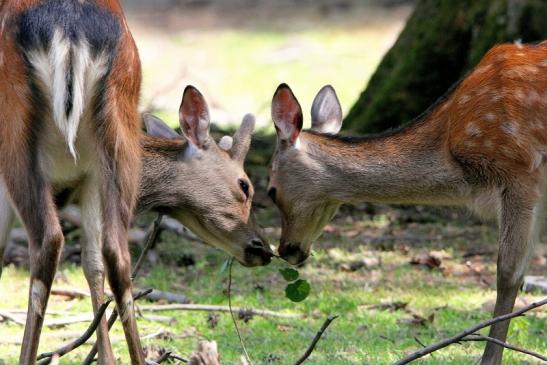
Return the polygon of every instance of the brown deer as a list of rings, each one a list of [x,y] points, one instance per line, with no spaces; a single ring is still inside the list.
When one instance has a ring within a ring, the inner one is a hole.
[[[163,174],[162,188],[175,173],[163,167],[166,162],[186,161],[188,165],[188,177],[184,184],[197,192],[188,195],[187,205],[201,208],[191,213],[179,213],[179,218],[210,242],[228,251],[248,266],[265,263],[269,257],[249,215],[252,188],[242,171],[242,159],[246,151],[245,131],[253,123],[245,122],[240,143],[235,141],[228,158],[208,136],[208,110],[201,94],[191,87],[186,90],[180,110],[181,122],[188,141],[167,141],[141,136],[139,115],[137,111],[141,74],[138,54],[118,0],[73,1],[69,0],[7,0],[0,3],[0,149],[0,238],[5,239],[16,210],[28,233],[31,270],[28,311],[19,364],[34,364],[49,295],[64,240],[57,213],[55,194],[61,190],[77,188],[88,242],[83,249],[83,267],[91,290],[94,312],[103,301],[105,271],[115,298],[133,364],[145,364],[134,314],[130,275],[131,266],[127,243],[127,232],[141,183],[142,191],[153,192],[158,180],[141,179],[141,161],[150,164],[145,171],[157,170]],[[98,330],[99,364],[115,364],[104,320]],[[141,200],[147,208],[162,207],[168,212],[178,212],[165,201],[157,201],[158,195],[150,194]],[[209,170],[209,185],[191,186],[196,180],[192,174]],[[203,164],[224,161],[227,171],[219,171],[220,167]],[[221,187],[220,178],[236,178]],[[234,206],[228,208],[219,203],[219,198]],[[209,201],[198,194],[210,193]],[[197,200],[204,199],[211,211]]]
[[[547,134],[547,43],[536,45],[501,45],[490,50],[476,67],[454,90],[415,121],[398,130],[376,137],[352,138],[337,136],[342,124],[341,108],[333,88],[327,85],[316,96],[311,110],[312,129],[302,132],[302,113],[299,103],[287,85],[280,85],[272,99],[272,116],[277,132],[277,146],[272,160],[268,193],[280,210],[282,217],[282,233],[279,249],[280,255],[292,264],[299,264],[308,257],[312,243],[343,203],[371,202],[420,204],[466,205],[483,215],[497,218],[499,223],[499,250],[497,270],[497,297],[494,314],[498,316],[512,311],[517,293],[530,260],[543,222],[546,178]],[[503,348],[488,342],[481,364],[501,364]],[[490,336],[502,340],[506,339],[509,322],[505,321],[491,327]]]

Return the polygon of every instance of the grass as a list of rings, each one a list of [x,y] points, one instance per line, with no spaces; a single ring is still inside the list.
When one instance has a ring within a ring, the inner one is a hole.
[[[421,346],[416,341],[428,344],[459,332],[463,329],[490,317],[490,310],[483,305],[495,299],[493,255],[463,258],[463,254],[477,248],[494,251],[486,242],[494,242],[495,230],[490,226],[444,221],[424,223],[407,223],[392,219],[394,209],[386,209],[372,219],[360,210],[343,213],[321,238],[309,263],[300,269],[301,276],[312,282],[312,293],[303,303],[293,303],[284,297],[285,282],[277,270],[287,265],[276,260],[268,267],[249,269],[234,264],[232,295],[233,306],[264,308],[290,313],[302,313],[306,318],[299,320],[285,320],[257,317],[239,323],[243,338],[255,364],[291,364],[301,355],[327,316],[332,315],[340,316],[331,326],[310,359],[309,364],[389,364]],[[165,231],[157,248],[160,264],[145,264],[143,274],[137,279],[137,286],[184,293],[195,303],[227,304],[227,272],[221,273],[220,268],[226,257],[220,252],[202,245],[189,243]],[[160,314],[173,318],[168,324],[138,318],[141,337],[163,329],[169,333],[168,337],[145,340],[143,344],[152,358],[157,350],[164,348],[186,356],[190,354],[200,339],[213,339],[218,342],[223,364],[234,364],[242,354],[229,313],[214,315],[203,312],[173,312]],[[547,324],[545,310],[513,320],[508,342],[542,353],[547,353]],[[0,283],[0,291],[3,295],[0,310],[26,307],[28,274],[23,270],[8,266]],[[418,363],[425,364],[471,364],[479,357],[483,347],[483,343],[463,343],[440,351]],[[6,364],[16,364],[19,345],[15,342],[22,337],[22,327],[9,323],[0,323],[0,358]],[[78,324],[56,329],[44,329],[39,352],[51,350],[82,332],[86,325]],[[48,309],[69,316],[91,312],[89,299],[65,301],[53,295]],[[79,266],[64,264],[54,286],[85,288],[85,281]],[[441,268],[432,269],[408,264],[413,255],[443,248],[445,257]],[[114,340],[114,350],[120,364],[129,364],[121,326],[117,323],[110,337]],[[433,320],[418,324],[407,311],[372,309],[370,305],[405,301],[414,314]],[[342,269],[342,264],[368,257],[380,258],[381,266],[349,272]],[[402,237],[391,246],[376,242],[361,243],[362,237],[381,236],[387,233]],[[524,355],[506,351],[504,364],[538,363]],[[89,349],[87,344],[63,359],[62,364],[79,364]],[[473,273],[466,269],[466,261],[481,268],[481,272],[488,285],[481,283]],[[196,258],[196,265],[184,267],[181,258],[189,256]],[[405,239],[410,235],[424,238],[412,247]],[[261,212],[262,220],[272,215],[268,209]],[[536,263],[531,272],[541,272],[541,266]],[[273,227],[266,230],[273,236],[277,231]],[[527,294],[528,300],[541,297]],[[215,326],[211,325],[214,316],[218,321]]]

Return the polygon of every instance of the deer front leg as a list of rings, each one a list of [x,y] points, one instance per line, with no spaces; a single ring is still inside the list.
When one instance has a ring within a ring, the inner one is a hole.
[[[102,216],[101,211],[100,196],[95,179],[90,179],[84,186],[80,200],[81,203],[83,227],[85,232],[86,240],[82,247],[82,264],[84,272],[90,291],[93,309],[95,315],[104,301],[104,281],[105,275],[102,252],[103,241],[102,240]],[[109,338],[107,322],[104,315],[96,330],[97,337],[98,359],[98,365],[107,365],[115,363],[115,358],[113,354]]]
[[[530,191],[535,189],[529,189],[527,194],[506,190],[502,197],[502,208],[500,220],[500,244],[497,265],[497,297],[494,312],[494,316],[504,315],[512,311],[520,287],[523,281],[524,274],[531,258],[536,243],[539,239],[539,234],[543,217],[543,203],[541,199],[529,196]],[[498,365],[502,363],[503,347],[488,342],[485,349],[481,363],[483,365]],[[500,340],[505,341],[508,333],[509,321],[504,321],[491,326],[489,336]]]
[[[6,188],[4,182],[0,176],[0,279],[2,274],[3,260],[3,256],[5,248],[6,248],[10,233],[14,220],[14,212],[10,202]]]

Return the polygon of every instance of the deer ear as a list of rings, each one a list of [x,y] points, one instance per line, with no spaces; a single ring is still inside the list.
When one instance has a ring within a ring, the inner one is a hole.
[[[241,124],[239,128],[236,132],[233,137],[233,145],[230,153],[233,160],[240,162],[242,165],[249,150],[251,143],[252,133],[254,129],[255,125],[255,118],[253,114],[246,114],[243,119]]]
[[[340,131],[342,124],[342,110],[338,98],[334,89],[331,85],[326,85],[319,91],[314,100],[311,109],[312,125],[311,129],[318,132],[323,133],[336,134]]]
[[[209,132],[210,120],[208,106],[202,94],[193,86],[187,86],[185,89],[179,111],[179,120],[181,128],[184,134],[195,147],[202,149],[205,145],[209,138]]]
[[[278,139],[287,141],[291,144],[295,143],[299,135],[302,128],[303,120],[302,111],[300,105],[288,85],[284,84],[280,84],[273,96],[271,110],[272,118],[276,128]]]
[[[143,113],[142,117],[146,130],[147,134],[151,136],[166,139],[179,139],[182,137],[159,118],[155,116],[150,113]]]

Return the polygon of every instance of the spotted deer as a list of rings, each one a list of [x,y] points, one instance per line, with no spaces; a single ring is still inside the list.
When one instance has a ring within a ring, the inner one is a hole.
[[[302,109],[287,84],[280,85],[272,98],[272,116],[277,132],[277,146],[272,159],[268,193],[280,210],[282,219],[282,234],[278,253],[291,264],[299,264],[308,257],[312,243],[343,203],[372,202],[418,204],[465,205],[485,216],[498,218],[499,226],[499,249],[497,269],[497,296],[494,315],[498,316],[512,311],[517,294],[533,252],[544,219],[547,143],[547,43],[535,45],[500,45],[490,50],[468,76],[446,96],[415,121],[398,130],[374,137],[354,138],[338,136],[342,121],[342,112],[334,89],[328,85],[322,88],[315,99],[311,110],[312,124],[311,130],[302,131]],[[501,364],[502,348],[489,342],[482,357],[482,364]],[[506,339],[509,324],[506,320],[491,327],[490,336],[502,340]]]
[[[141,136],[139,115],[137,110],[141,76],[139,56],[119,3],[115,0],[76,1],[72,0],[4,0],[0,5],[0,236],[4,242],[16,212],[28,232],[31,273],[27,316],[19,364],[34,364],[50,291],[64,240],[57,212],[56,193],[68,188],[77,189],[87,241],[83,248],[83,267],[92,295],[93,308],[95,312],[103,301],[105,272],[108,278],[122,322],[132,364],[145,364],[134,314],[130,275],[131,266],[127,243],[127,232],[141,184],[141,207],[162,208],[174,214],[208,241],[227,250],[246,265],[261,264],[269,254],[263,253],[261,238],[257,238],[249,215],[251,187],[243,173],[241,160],[245,154],[247,133],[238,136],[229,154],[219,150],[208,134],[208,113],[201,94],[191,87],[185,91],[180,114],[187,140],[168,141]],[[166,186],[169,181],[186,184],[192,192],[168,197],[172,199],[187,197],[186,206],[197,207],[192,213],[181,213],[154,189]],[[97,331],[100,364],[115,364],[103,319]],[[194,175],[208,169],[208,183],[197,186],[188,185],[200,182]],[[187,178],[181,180],[177,161],[185,161]],[[141,179],[141,171],[148,172],[154,170],[157,178]],[[202,164],[218,162],[231,171],[219,171],[220,167]],[[234,206],[228,208],[219,203],[220,193],[225,202]],[[149,165],[141,170],[142,162]]]

